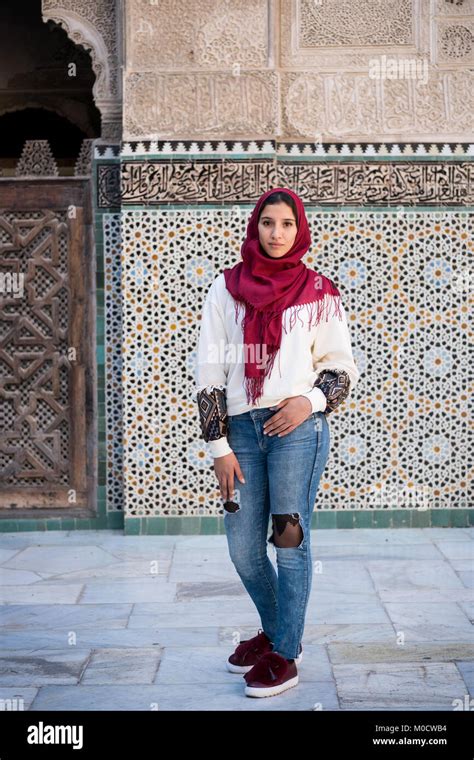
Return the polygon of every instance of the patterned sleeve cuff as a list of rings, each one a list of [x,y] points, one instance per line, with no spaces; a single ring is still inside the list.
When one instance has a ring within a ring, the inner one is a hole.
[[[225,386],[208,386],[197,391],[197,400],[202,437],[206,443],[209,443],[209,450],[214,457],[218,456],[222,456],[232,451],[229,446],[226,438],[228,430],[228,419]],[[225,453],[221,453],[225,448],[229,449]]]
[[[314,387],[320,388],[326,397],[327,403],[325,414],[329,414],[346,399],[350,391],[350,379],[348,373],[344,370],[332,369],[330,370],[324,370],[320,372],[314,384]]]

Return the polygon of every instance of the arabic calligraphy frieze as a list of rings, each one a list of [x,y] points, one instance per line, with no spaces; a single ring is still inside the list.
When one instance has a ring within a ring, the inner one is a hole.
[[[210,158],[189,160],[123,160],[120,167],[116,164],[97,164],[97,183],[99,208],[132,205],[160,206],[171,204],[206,204],[253,203],[271,186],[286,186],[297,192],[305,203],[312,205],[373,205],[390,206],[403,204],[412,205],[440,205],[452,206],[474,204],[474,163],[467,161],[329,161],[307,161],[268,159],[243,160]]]

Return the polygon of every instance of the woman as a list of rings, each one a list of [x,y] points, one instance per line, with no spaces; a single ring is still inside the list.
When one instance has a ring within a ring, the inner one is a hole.
[[[231,559],[260,616],[262,625],[255,637],[241,642],[226,663],[231,672],[244,674],[247,696],[265,697],[277,694],[298,684],[297,663],[301,662],[304,622],[312,581],[310,527],[317,489],[328,458],[330,436],[326,416],[342,402],[360,379],[354,362],[346,318],[337,287],[330,279],[306,267],[301,260],[312,243],[302,200],[289,189],[276,188],[261,195],[250,218],[241,251],[242,261],[218,276],[209,288],[202,314],[197,360],[196,391],[202,435],[209,447],[224,504],[224,522]],[[275,547],[278,575],[267,553],[267,541]],[[270,514],[272,518],[272,535],[266,539]],[[241,346],[245,355],[235,356],[235,346]],[[240,481],[234,495],[234,477]]]

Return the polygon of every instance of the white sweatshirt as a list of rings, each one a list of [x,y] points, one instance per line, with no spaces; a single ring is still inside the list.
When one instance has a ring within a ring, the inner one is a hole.
[[[253,409],[270,407],[289,397],[304,395],[311,401],[313,412],[326,410],[326,397],[320,388],[313,386],[320,372],[332,369],[345,370],[349,375],[351,392],[361,377],[353,359],[351,341],[344,306],[340,306],[341,320],[331,305],[327,322],[325,308],[318,324],[308,329],[309,316],[308,305],[303,305],[291,330],[289,331],[290,307],[282,312],[282,335],[280,349],[276,355],[271,374],[264,379],[263,394],[254,405],[248,405],[244,385],[245,354],[242,322],[245,312],[245,305],[239,302],[237,324],[235,309],[236,302],[226,287],[223,272],[213,282],[208,291],[202,311],[195,375],[195,400],[200,390],[218,387],[225,390],[228,416],[238,415]],[[209,453],[215,458],[233,452],[225,435],[219,439],[207,442]]]

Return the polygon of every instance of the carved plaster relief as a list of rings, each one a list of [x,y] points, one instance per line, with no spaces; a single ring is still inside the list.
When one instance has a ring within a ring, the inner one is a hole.
[[[126,108],[124,126],[124,139],[168,137],[177,136],[184,138],[188,135],[239,134],[265,137],[277,130],[277,112],[278,102],[276,73],[260,71],[241,71],[237,77],[226,73],[185,73],[164,74],[152,72],[132,73],[127,76],[125,86],[125,96]]]
[[[474,60],[474,0],[454,0],[450,3],[445,0],[436,0],[435,9],[435,21],[436,27],[434,37],[433,62],[441,69],[451,69],[472,67]]]
[[[441,139],[462,140],[472,133],[472,115],[474,111],[474,71],[438,72],[431,70],[427,84],[410,79],[378,80],[355,74],[314,75],[307,72],[284,74],[282,79],[283,135],[306,136],[311,133],[320,141],[330,135],[342,138],[360,139],[368,134],[374,141],[389,139],[403,140],[406,135],[421,135],[423,139],[437,141]]]
[[[447,16],[460,17],[474,14],[474,0],[434,0],[435,4],[435,11],[437,16]]]
[[[343,0],[290,0],[282,0],[280,23],[281,47],[281,65],[285,68],[306,68],[314,72],[336,71],[340,72],[353,71],[367,72],[371,58],[383,55],[413,57],[423,60],[430,54],[430,28],[429,3],[422,0],[360,0],[356,3]]]
[[[461,22],[445,21],[437,24],[437,63],[450,68],[457,66],[464,67],[468,64],[472,65],[474,62],[474,17]]]
[[[268,0],[203,0],[191,3],[187,0],[162,0],[158,3],[147,0],[129,0],[126,5],[127,17],[127,67],[136,71],[153,69],[160,70],[187,70],[232,67],[237,64],[250,68],[266,68],[268,52]]]
[[[402,45],[413,44],[413,4],[411,0],[367,0],[356,8],[354,3],[349,0],[326,0],[319,2],[312,0],[300,0],[297,29],[300,47],[354,46],[375,45]]]

